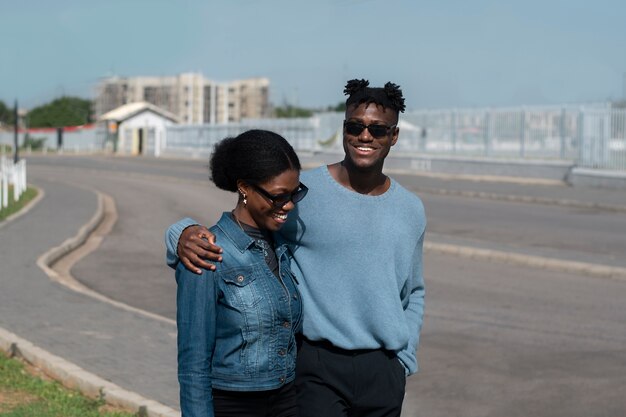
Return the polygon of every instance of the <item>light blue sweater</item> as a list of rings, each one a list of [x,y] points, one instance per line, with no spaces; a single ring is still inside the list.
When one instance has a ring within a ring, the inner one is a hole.
[[[426,221],[423,206],[419,198],[392,179],[390,188],[380,196],[368,196],[349,190],[338,183],[325,166],[301,173],[301,181],[309,187],[309,193],[289,216],[288,222],[278,233],[291,247],[293,254],[292,268],[299,279],[304,311],[303,333],[309,340],[326,340],[343,349],[373,349],[382,348],[396,352],[409,374],[417,371],[416,352],[423,320],[424,302],[424,283],[422,271],[422,251]],[[197,222],[191,219],[185,219],[168,228],[166,239],[168,264],[176,265],[176,248],[179,237],[184,228]]]

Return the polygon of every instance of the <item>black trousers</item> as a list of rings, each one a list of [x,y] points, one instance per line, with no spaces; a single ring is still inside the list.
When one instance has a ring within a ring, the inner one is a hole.
[[[230,391],[215,389],[212,390],[213,395],[214,411],[216,417],[298,417],[297,399],[294,381],[274,390],[264,391],[248,391],[244,392]]]
[[[383,350],[343,350],[323,342],[311,342],[303,338],[300,342],[296,370],[296,386],[298,394],[298,405],[301,417],[400,417],[406,381],[404,367],[393,353]]]

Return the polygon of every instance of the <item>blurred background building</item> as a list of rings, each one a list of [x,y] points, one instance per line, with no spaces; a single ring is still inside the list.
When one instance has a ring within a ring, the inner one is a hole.
[[[125,104],[137,102],[149,102],[175,115],[185,124],[214,124],[238,122],[244,119],[252,119],[269,117],[271,112],[269,101],[269,78],[254,78],[224,82],[217,82],[207,79],[201,73],[183,73],[175,76],[151,77],[111,77],[101,80],[97,86],[94,107],[96,118]]]

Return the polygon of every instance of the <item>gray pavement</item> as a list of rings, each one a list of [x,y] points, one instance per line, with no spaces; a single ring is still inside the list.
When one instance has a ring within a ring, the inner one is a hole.
[[[177,386],[175,367],[176,355],[175,326],[123,310],[74,292],[52,281],[36,264],[36,259],[50,248],[59,245],[67,238],[75,235],[83,224],[87,223],[96,211],[97,199],[93,192],[61,183],[37,179],[37,185],[45,189],[45,198],[26,215],[0,228],[0,264],[2,268],[0,279],[0,327],[14,333],[53,354],[62,357],[86,370],[127,389],[175,408],[178,403],[177,389],[162,389]]]
[[[76,293],[52,281],[36,264],[36,259],[43,253],[77,233],[80,228],[91,219],[97,209],[96,195],[88,187],[112,192],[111,181],[100,184],[92,182],[87,186],[55,181],[43,172],[30,178],[46,192],[45,198],[26,215],[0,227],[0,264],[3,272],[0,278],[0,326],[40,347],[124,388],[174,408],[178,407],[176,371],[175,325],[163,321],[152,319]],[[508,183],[497,181],[445,177],[396,174],[395,178],[407,187],[421,193],[461,195],[513,201],[517,198],[536,204],[566,205],[578,209],[609,211],[621,216],[626,214],[626,193],[592,188],[575,188],[562,185],[539,185],[535,183]],[[110,181],[122,167],[130,167],[129,160],[117,158],[95,158],[84,165],[94,174],[108,172]],[[185,181],[197,181],[203,188],[206,183],[206,161],[185,161],[195,168],[192,178],[180,176]],[[180,161],[162,160],[158,165],[177,177]],[[149,163],[138,168],[133,165],[137,175],[158,175]],[[123,252],[123,244],[136,245],[136,240],[123,243],[125,239],[117,239],[114,247],[105,250]],[[42,159],[42,165],[62,165],[63,157]],[[122,205],[120,223],[128,222],[130,207]],[[84,263],[77,268],[81,275],[90,275],[89,263]],[[155,226],[160,235],[168,220]],[[168,196],[168,204],[176,204],[176,196]],[[138,261],[137,274],[142,274],[142,263]],[[100,277],[107,272],[93,271],[94,276]],[[418,400],[412,408],[418,416]],[[221,211],[221,203],[211,209]],[[188,198],[194,193],[190,192],[180,198]],[[158,210],[168,211],[167,204]],[[141,215],[131,221],[141,221]],[[122,199],[124,195],[113,196]],[[172,277],[168,270],[165,275]]]

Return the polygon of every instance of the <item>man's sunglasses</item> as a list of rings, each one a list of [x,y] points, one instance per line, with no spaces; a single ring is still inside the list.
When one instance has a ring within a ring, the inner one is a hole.
[[[344,127],[347,133],[353,136],[357,136],[361,134],[366,127],[372,137],[377,138],[381,138],[386,136],[390,130],[395,128],[397,125],[387,126],[388,125],[375,124],[365,125],[361,123],[352,121],[344,121]]]
[[[248,181],[251,187],[255,189],[258,193],[262,195],[269,200],[273,207],[280,208],[287,204],[290,201],[295,204],[302,200],[306,196],[308,189],[304,184],[300,183],[298,188],[294,191],[287,193],[279,194],[275,195],[271,194],[259,186],[253,183]]]

